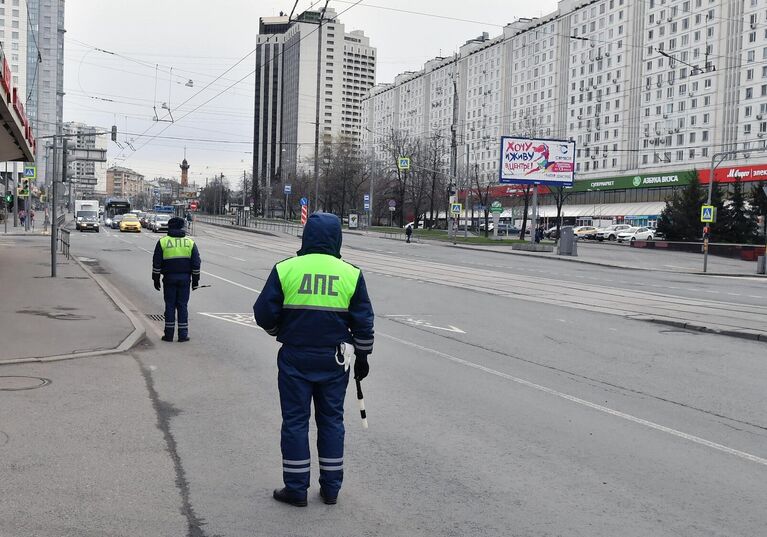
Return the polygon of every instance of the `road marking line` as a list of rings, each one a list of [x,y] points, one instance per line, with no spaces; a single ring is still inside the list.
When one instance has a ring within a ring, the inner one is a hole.
[[[767,467],[767,459],[720,444],[665,426],[570,395],[481,365],[450,355],[446,353],[386,334],[377,331],[377,336],[386,338],[414,348],[440,356],[456,363],[494,375],[528,387],[575,403],[637,424],[666,433],[691,442],[762,465]]]
[[[227,279],[217,275],[210,273],[206,271],[201,271],[201,273],[218,279],[236,286],[253,292],[260,295],[260,291],[254,289],[233,281]]]
[[[244,249],[246,247],[242,246],[229,243],[226,243],[222,242],[221,244],[236,248],[240,249]]]
[[[142,247],[137,247],[141,250],[147,253],[154,253]]]
[[[246,261],[248,260],[233,256],[230,256],[231,259],[243,262],[248,262]]]

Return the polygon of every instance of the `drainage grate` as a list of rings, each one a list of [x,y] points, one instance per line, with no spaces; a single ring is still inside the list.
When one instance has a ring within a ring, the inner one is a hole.
[[[160,322],[164,322],[165,318],[164,319],[164,314],[146,314],[147,317],[151,320]]]

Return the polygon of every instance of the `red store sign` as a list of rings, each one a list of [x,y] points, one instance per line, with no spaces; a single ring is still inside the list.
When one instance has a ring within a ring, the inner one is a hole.
[[[715,169],[714,176],[715,181],[719,183],[734,183],[739,177],[742,182],[767,181],[767,164],[761,164],[759,165],[752,165],[732,167],[720,167]],[[698,178],[701,183],[709,183],[710,169],[704,170],[698,170]]]

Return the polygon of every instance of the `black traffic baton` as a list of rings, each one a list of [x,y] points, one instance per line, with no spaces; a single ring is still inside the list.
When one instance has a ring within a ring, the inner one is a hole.
[[[193,290],[199,289],[202,288],[208,288],[213,286],[209,284],[205,285],[201,285],[194,289]]]
[[[368,429],[368,424],[366,414],[364,399],[361,386],[361,381],[355,379],[356,385],[357,397],[363,429]]]

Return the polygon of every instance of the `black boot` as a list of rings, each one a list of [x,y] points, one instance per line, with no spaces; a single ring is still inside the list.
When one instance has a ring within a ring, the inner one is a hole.
[[[172,335],[168,336],[169,335],[163,335],[161,338],[161,340],[167,342],[171,342],[173,341],[173,337]]]
[[[319,494],[323,501],[326,505],[335,505],[337,502],[337,494],[335,495],[331,495],[327,493],[321,488]]]
[[[273,494],[274,499],[280,502],[289,504],[298,507],[305,507],[308,503],[305,495],[301,496],[291,492],[286,488],[280,489],[274,489]]]

